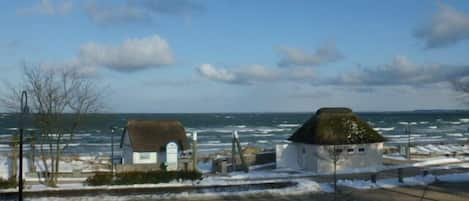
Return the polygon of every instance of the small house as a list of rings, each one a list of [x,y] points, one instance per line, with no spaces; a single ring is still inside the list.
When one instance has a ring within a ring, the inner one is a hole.
[[[277,168],[284,168],[307,171],[318,173],[328,174],[334,172],[334,165],[337,171],[344,171],[356,169],[372,169],[382,165],[382,151],[384,138],[371,127],[366,122],[362,120],[348,108],[323,108],[318,111],[287,139],[292,143],[276,145],[276,160]]]
[[[156,170],[164,167],[168,170],[175,170],[186,169],[190,166],[187,161],[182,165],[181,160],[186,154],[190,148],[184,127],[179,121],[171,120],[129,120],[121,139],[122,157],[122,163],[126,170]]]

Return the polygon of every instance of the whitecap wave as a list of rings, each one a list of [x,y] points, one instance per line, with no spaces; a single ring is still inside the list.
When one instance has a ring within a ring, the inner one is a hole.
[[[461,133],[449,133],[445,135],[448,135],[446,136],[457,137],[461,137],[465,136]]]
[[[465,123],[469,123],[469,118],[463,118],[459,119],[460,122]]]
[[[379,131],[392,131],[396,128],[393,127],[383,128],[376,127],[378,128],[374,128],[374,130]]]
[[[301,125],[299,124],[279,124],[278,127],[285,127],[289,128],[294,127],[298,127]]]

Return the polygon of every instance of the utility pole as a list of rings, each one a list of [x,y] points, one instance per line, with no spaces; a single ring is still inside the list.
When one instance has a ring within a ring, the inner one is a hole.
[[[236,171],[236,158],[235,160],[236,154],[236,149],[235,142],[236,144],[235,139],[236,139],[235,136],[235,132],[236,132],[235,130],[232,134],[232,167],[231,171],[234,172]]]
[[[22,91],[20,103],[20,108],[21,114],[20,112],[19,132],[20,137],[19,142],[19,175],[18,188],[19,190],[18,195],[18,199],[19,201],[23,201],[23,140],[24,120],[24,115],[28,113],[28,111],[29,113],[27,92],[26,91]]]

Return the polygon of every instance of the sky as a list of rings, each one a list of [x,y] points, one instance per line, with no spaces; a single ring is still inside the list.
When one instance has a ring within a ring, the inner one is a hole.
[[[36,1],[3,1],[0,10],[0,80],[0,94],[6,93],[5,83],[14,83],[21,79],[23,65],[72,68],[88,79],[94,80],[103,91],[106,108],[104,112],[149,113],[240,112],[310,112],[322,107],[349,107],[356,111],[395,111],[425,109],[465,109],[469,107],[463,100],[467,96],[456,90],[451,83],[469,80],[469,1],[436,1],[405,0],[387,1],[359,0],[355,1],[271,0],[250,1],[206,0],[129,0],[106,1],[40,0]]]

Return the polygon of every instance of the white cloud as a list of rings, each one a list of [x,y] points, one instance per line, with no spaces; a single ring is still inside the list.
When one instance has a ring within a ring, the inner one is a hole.
[[[206,78],[213,80],[227,82],[234,82],[236,79],[236,75],[232,72],[229,71],[225,69],[218,69],[213,66],[214,65],[208,64],[203,64],[197,69],[200,74],[201,75]]]
[[[77,56],[78,63],[88,66],[102,66],[114,70],[126,72],[131,72],[149,68],[159,67],[173,63],[174,59],[169,46],[167,42],[156,34],[152,36],[143,38],[137,38],[125,40],[122,44],[115,46],[93,43],[93,42],[85,44],[80,48],[78,58]]]
[[[163,15],[182,16],[186,17],[191,15],[196,12],[203,10],[203,6],[190,0],[133,0],[135,1],[128,0],[123,3],[117,4],[114,2],[103,2],[91,1],[86,7],[86,11],[91,20],[99,24],[112,24],[132,22],[150,21],[158,15]]]
[[[277,64],[282,67],[295,66],[311,66],[320,65],[337,61],[343,58],[343,56],[337,48],[334,43],[330,43],[319,48],[312,54],[310,54],[301,49],[288,47],[282,47],[278,48],[278,51],[283,58]]]
[[[283,81],[288,81],[299,82],[312,81],[313,77],[314,77],[312,69],[308,68],[277,68],[275,67],[271,68],[263,66],[264,65],[255,64],[243,66],[236,68],[226,69],[228,68],[218,68],[210,64],[201,64],[197,69],[198,73],[203,77],[210,80],[232,84],[246,84],[250,85],[251,84],[272,82]]]
[[[40,0],[38,3],[29,7],[21,8],[17,10],[18,15],[19,14],[26,15],[47,15],[51,16],[62,15],[68,14],[72,9],[73,5],[72,1],[68,0],[61,1],[47,0]]]
[[[169,46],[165,40],[157,35],[147,37],[128,39],[117,45],[111,45],[101,44],[94,42],[90,42],[82,45],[79,49],[77,56],[60,62],[48,62],[42,65],[43,67],[50,68],[70,68],[75,70],[79,75],[87,77],[96,77],[99,73],[99,69],[106,68],[120,72],[134,72],[144,70],[150,68],[157,68],[174,63],[174,59]]]
[[[427,48],[432,48],[445,47],[456,43],[460,41],[469,39],[469,16],[447,5],[440,3],[439,6],[438,12],[435,14],[430,22],[424,26],[420,27],[414,34],[417,38],[423,39],[425,43]]]

